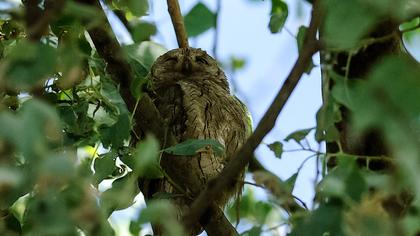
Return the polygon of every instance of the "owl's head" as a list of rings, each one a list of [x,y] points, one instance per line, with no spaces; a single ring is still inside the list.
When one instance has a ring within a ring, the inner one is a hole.
[[[159,57],[154,63],[151,69],[152,83],[158,86],[163,85],[167,85],[182,80],[192,83],[203,84],[212,84],[220,87],[224,89],[229,90],[227,81],[225,75],[218,65],[217,61],[207,54],[204,50],[193,48],[177,48],[169,51]]]

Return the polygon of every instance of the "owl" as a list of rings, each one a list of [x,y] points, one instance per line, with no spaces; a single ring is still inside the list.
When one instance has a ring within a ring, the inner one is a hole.
[[[250,131],[246,107],[237,98],[230,94],[228,82],[224,73],[216,61],[203,50],[192,48],[181,48],[169,51],[158,58],[153,65],[149,74],[151,95],[156,106],[170,131],[174,134],[178,143],[191,139],[215,139],[226,148],[224,155],[218,155],[207,149],[199,150],[195,156],[172,156],[168,154],[164,155],[161,160],[161,166],[172,179],[179,184],[178,188],[174,188],[168,180],[164,179],[149,184],[146,194],[146,199],[152,198],[154,194],[161,192],[172,194],[174,203],[180,210],[180,216],[185,212],[194,199],[212,178],[217,177],[235,151],[243,145]],[[243,180],[243,176],[228,191],[221,193],[216,202],[222,209],[230,198],[241,191]],[[192,236],[200,232],[192,232]]]

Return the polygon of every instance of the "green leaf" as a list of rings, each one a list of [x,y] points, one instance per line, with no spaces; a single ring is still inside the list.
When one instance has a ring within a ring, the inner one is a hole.
[[[101,85],[101,89],[100,92],[104,99],[106,103],[106,105],[111,107],[112,108],[117,108],[117,112],[116,110],[113,115],[119,116],[120,115],[129,113],[125,103],[118,90],[113,84],[107,81],[102,81]]]
[[[101,138],[102,143],[105,148],[112,146],[113,148],[117,148],[123,146],[125,141],[129,139],[130,135],[131,125],[130,118],[128,114],[121,114],[118,118],[117,122],[111,126],[109,127],[103,125],[99,127],[99,131]]]
[[[136,149],[135,154],[133,157],[135,160],[134,172],[140,177],[145,177],[150,179],[161,178],[163,177],[163,173],[160,165],[159,144],[157,140],[152,136],[147,136],[145,140],[139,143]]]
[[[306,129],[298,130],[288,135],[284,140],[286,141],[293,140],[297,142],[298,143],[305,138],[309,133],[309,132],[313,130],[315,128],[310,128]]]
[[[100,197],[100,203],[108,216],[114,211],[124,209],[130,207],[134,203],[134,199],[140,191],[137,184],[138,178],[131,173],[130,173],[125,176],[114,181],[111,188],[102,193]]]
[[[355,159],[353,156],[349,156],[345,154],[341,154],[336,156],[338,163],[337,167],[332,170],[321,182],[319,186],[319,192],[317,192],[323,196],[330,197],[337,197],[345,200],[350,199],[357,202],[361,200],[362,195],[368,191],[368,187],[365,179],[360,169],[357,167]]]
[[[342,118],[339,106],[334,100],[331,94],[327,102],[323,104],[321,108],[318,111],[316,115],[317,125],[316,129],[315,138],[318,142],[324,141],[331,142],[338,141],[339,137],[339,133],[336,127],[335,128],[335,123],[341,121]]]
[[[80,102],[70,105],[59,106],[58,109],[60,116],[62,122],[67,135],[79,140],[81,138],[85,138],[89,137],[93,135],[94,121],[92,118],[87,115],[87,113],[89,106],[87,102]]]
[[[167,50],[165,47],[157,43],[150,41],[144,41],[138,44],[134,44],[127,46],[124,47],[124,51],[126,52],[130,59],[135,61],[141,64],[148,72],[150,69],[154,62],[160,55],[164,54]]]
[[[245,193],[241,197],[240,201],[235,201],[235,203],[228,208],[227,213],[229,218],[232,222],[236,219],[238,212],[241,219],[245,219],[249,222],[253,223],[255,225],[262,225],[266,224],[271,223],[271,217],[275,210],[275,205],[270,202],[262,201],[256,199],[251,189],[246,189]],[[240,204],[238,207],[238,203]]]
[[[20,89],[29,89],[33,86],[38,85],[42,85],[43,82],[48,79],[48,76],[54,73],[57,57],[56,49],[40,42],[39,43],[35,43],[22,40],[14,47],[4,62],[3,62],[6,66],[1,75],[6,78],[6,82],[12,87]]]
[[[19,149],[27,160],[34,158],[39,158],[45,155],[48,149],[47,145],[56,143],[61,141],[61,124],[55,110],[49,105],[36,100],[30,100],[22,104],[19,116],[21,117],[21,132],[13,135],[17,135],[19,142],[16,144]]]
[[[302,218],[293,224],[292,232],[290,232],[289,236],[302,236],[325,235],[344,235],[343,230],[342,224],[343,216],[343,211],[341,207],[331,204],[323,204],[310,214],[309,217]]]
[[[271,33],[276,33],[282,30],[288,16],[288,7],[286,3],[281,0],[272,0],[271,2],[272,4],[270,16],[269,28]]]
[[[129,231],[131,234],[132,235],[139,235],[141,230],[142,230],[142,228],[140,224],[136,221],[132,221],[134,220],[130,221],[129,227]]]
[[[138,17],[146,15],[149,8],[148,1],[149,0],[117,0],[119,1],[114,1],[112,2],[117,8],[130,12],[134,15]]]
[[[200,2],[199,2],[188,12],[184,19],[185,21],[185,26],[189,37],[194,37],[199,35],[203,33],[211,28],[215,27],[216,20],[216,16],[215,15],[207,6]]]
[[[224,146],[217,141],[218,140],[210,139],[190,139],[185,141],[174,146],[169,147],[162,150],[163,151],[173,155],[181,155],[192,156],[203,150],[209,150],[210,147],[217,156],[222,156],[224,153]]]
[[[284,182],[286,187],[290,193],[292,193],[298,176],[298,173],[296,173],[294,174],[286,180]]]
[[[277,158],[281,158],[281,156],[283,152],[283,144],[281,142],[277,141],[273,143],[267,145],[271,151],[273,151],[275,155]]]
[[[328,0],[322,2],[326,9],[324,37],[326,42],[329,46],[336,47],[342,49],[348,49],[354,47],[357,43],[378,20],[380,16],[378,12],[369,8],[369,5],[362,1],[354,0],[340,1],[342,0]]]
[[[246,60],[242,58],[237,58],[239,57],[232,56],[230,59],[230,67],[231,67],[233,71],[237,71],[244,68],[246,64]]]
[[[114,152],[110,152],[103,155],[100,155],[100,157],[95,159],[94,164],[94,168],[95,172],[94,176],[96,185],[100,183],[103,180],[111,176],[112,174],[115,170],[117,168],[115,164],[117,156]]]
[[[150,38],[151,36],[156,34],[157,30],[155,25],[153,23],[145,22],[139,22],[132,27],[132,37],[135,43],[138,43],[144,41],[150,40]]]
[[[303,47],[305,37],[307,29],[309,29],[305,26],[300,26],[298,32],[297,36],[296,37],[298,49],[299,54],[300,54]],[[310,74],[310,73],[314,67],[314,63],[312,58],[311,61],[308,67],[305,72],[306,74]]]
[[[149,222],[153,224],[158,224],[162,227],[164,236],[165,235],[181,236],[186,235],[181,223],[179,224],[177,213],[178,211],[174,205],[169,202],[171,201],[165,200],[155,200],[148,203],[147,208],[142,210],[139,217],[138,221],[141,223],[145,223]]]

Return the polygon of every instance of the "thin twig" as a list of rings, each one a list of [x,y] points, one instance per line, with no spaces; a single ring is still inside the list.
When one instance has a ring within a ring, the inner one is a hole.
[[[233,185],[239,175],[249,162],[252,160],[254,151],[266,135],[274,126],[278,116],[283,108],[310,62],[319,45],[316,36],[320,19],[320,13],[318,7],[318,1],[314,1],[311,22],[304,41],[304,47],[293,68],[273,102],[263,117],[253,133],[239,151],[235,153],[220,175],[216,178],[209,182],[207,186],[201,193],[191,206],[190,210],[183,219],[187,229],[191,228],[195,223],[195,219],[199,219],[208,208],[213,201],[226,189]]]
[[[177,0],[167,0],[168,9],[174,28],[179,48],[187,48],[189,47],[188,38],[185,27],[184,23],[179,4]]]

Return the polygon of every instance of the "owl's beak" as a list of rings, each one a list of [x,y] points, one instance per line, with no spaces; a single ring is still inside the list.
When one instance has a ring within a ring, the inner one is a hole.
[[[184,57],[182,62],[181,69],[182,73],[186,74],[190,74],[192,71],[192,65],[190,60],[189,57]]]

